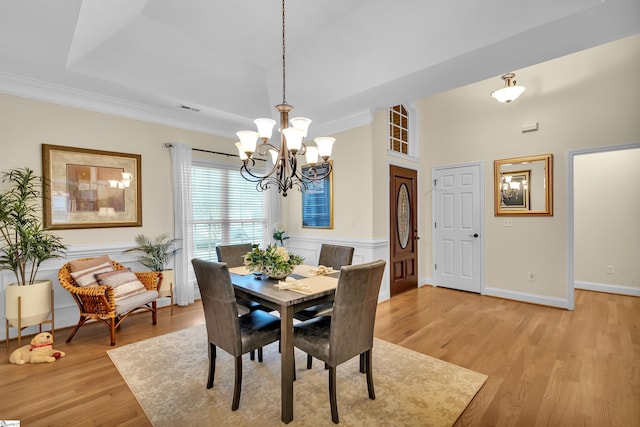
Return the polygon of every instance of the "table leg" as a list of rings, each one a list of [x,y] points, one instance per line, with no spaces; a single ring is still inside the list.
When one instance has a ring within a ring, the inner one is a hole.
[[[293,385],[294,363],[293,330],[293,306],[287,306],[280,311],[281,323],[281,414],[281,418],[284,423],[290,423],[293,419]]]

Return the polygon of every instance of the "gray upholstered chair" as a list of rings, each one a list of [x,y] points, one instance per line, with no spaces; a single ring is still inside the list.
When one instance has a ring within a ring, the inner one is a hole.
[[[235,380],[232,410],[238,410],[241,391],[242,379],[242,354],[248,353],[280,339],[280,318],[259,310],[250,312],[238,317],[238,310],[231,280],[226,264],[193,259],[192,263],[201,295],[209,344],[209,374],[206,388],[213,388],[215,370],[216,348],[218,347],[235,357]]]
[[[352,264],[354,249],[355,248],[351,247],[327,244],[322,244],[319,257],[318,265],[329,267],[331,267],[336,270],[340,270],[344,266]],[[295,313],[294,318],[302,321],[310,319],[318,316],[331,315],[333,303],[326,303],[310,307]]]
[[[216,252],[218,261],[226,263],[228,268],[238,267],[244,265],[244,255],[252,250],[252,243],[245,243],[247,244],[221,245],[216,247]]]
[[[321,265],[334,268],[334,269],[339,270],[343,266],[352,264],[354,249],[353,247],[326,244],[322,244],[319,256],[318,265]]]
[[[245,255],[252,250],[252,243],[248,243],[244,244],[222,245],[216,246],[217,261],[226,263],[228,268],[238,267],[244,265],[244,255]],[[244,314],[249,311],[259,310],[263,310],[268,312],[272,310],[263,306],[256,302],[243,298],[237,298],[239,313]]]
[[[372,354],[374,327],[378,296],[386,262],[383,259],[369,263],[342,267],[336,292],[332,316],[317,317],[294,325],[294,345],[309,355],[324,361],[329,370],[329,394],[332,419],[334,423],[339,423],[336,396],[336,367],[358,355],[364,358],[364,370],[366,374],[369,398],[375,399],[372,371]]]

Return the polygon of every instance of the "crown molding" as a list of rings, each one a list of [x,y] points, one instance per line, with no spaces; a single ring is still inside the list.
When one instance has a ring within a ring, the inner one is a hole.
[[[185,119],[169,112],[142,104],[52,83],[26,77],[0,72],[0,92],[7,94],[96,112],[188,130],[223,136],[229,135],[229,130],[196,121]]]

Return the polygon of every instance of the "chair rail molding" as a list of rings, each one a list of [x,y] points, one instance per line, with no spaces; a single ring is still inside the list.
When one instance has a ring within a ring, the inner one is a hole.
[[[59,269],[70,260],[81,258],[91,258],[106,255],[135,271],[146,271],[148,270],[138,262],[136,253],[125,253],[124,251],[135,246],[135,242],[128,242],[104,244],[94,244],[72,245],[67,249],[66,258],[46,260],[41,266],[38,275],[38,279],[51,280],[54,293],[54,302],[55,324],[56,329],[73,326],[77,323],[79,314],[78,308],[70,293],[61,286],[57,277]],[[8,285],[15,282],[15,277],[11,271],[0,271],[0,320],[5,321],[5,290]],[[23,336],[38,333],[38,325],[26,328],[22,334]],[[168,304],[168,298],[160,298],[158,302],[158,308]],[[6,339],[5,327],[0,330],[0,340]],[[17,337],[17,330],[10,329],[10,338]]]
[[[288,250],[305,258],[305,263],[312,265],[317,264],[322,243],[354,247],[354,254],[352,264],[360,264],[377,260],[382,259],[387,262],[378,300],[380,302],[390,299],[390,290],[388,273],[389,253],[389,243],[387,238],[362,239],[346,238],[339,238],[320,236],[291,235],[285,245]]]

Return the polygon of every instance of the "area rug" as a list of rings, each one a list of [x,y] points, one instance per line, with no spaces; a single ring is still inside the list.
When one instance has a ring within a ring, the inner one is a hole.
[[[233,358],[223,351],[218,351],[214,388],[206,390],[208,370],[207,339],[204,324],[110,350],[108,354],[154,426],[258,426],[262,427],[283,425],[280,418],[280,356],[276,343],[264,347],[264,363],[249,360],[248,354],[243,357],[243,380],[240,408],[231,412],[234,378]],[[486,380],[487,376],[404,348],[376,338],[373,355],[375,401],[368,398],[366,376],[359,372],[357,357],[337,368],[337,398],[341,426],[452,426]],[[312,370],[306,370],[306,355],[296,349],[296,380],[294,384],[294,419],[288,426],[332,426],[328,394],[328,374],[322,362],[315,360]]]

